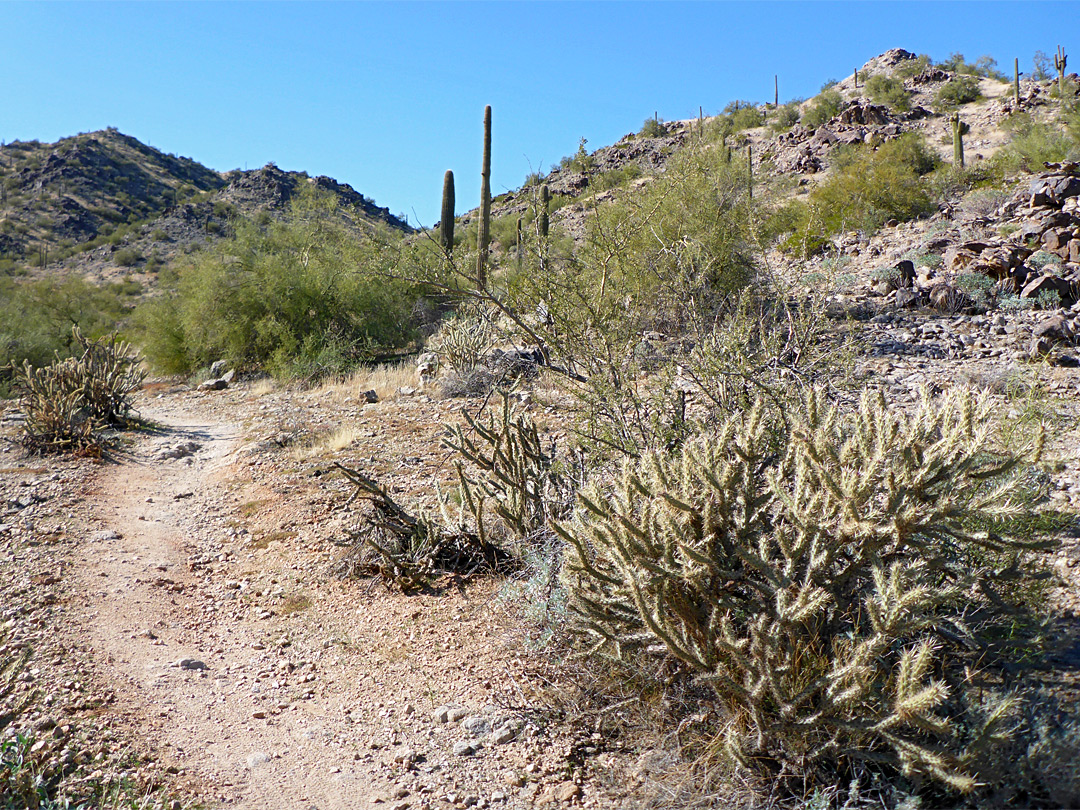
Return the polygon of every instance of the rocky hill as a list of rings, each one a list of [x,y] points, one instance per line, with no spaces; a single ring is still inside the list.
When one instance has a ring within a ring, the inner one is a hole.
[[[354,222],[410,231],[406,224],[352,188],[327,177],[312,178],[302,172],[284,171],[272,164],[258,170],[217,172],[189,158],[167,154],[111,128],[65,138],[53,144],[17,141],[0,147],[0,271],[42,274],[75,273],[97,281],[132,275],[141,280],[151,280],[158,266],[228,233],[233,216],[279,215],[302,184],[313,184],[335,195]]]

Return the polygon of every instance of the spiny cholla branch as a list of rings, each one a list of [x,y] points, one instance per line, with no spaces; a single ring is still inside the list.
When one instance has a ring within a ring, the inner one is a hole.
[[[1047,547],[1005,535],[1005,520],[1026,510],[1011,475],[1022,461],[1037,458],[1038,445],[1004,458],[989,451],[987,402],[963,392],[934,403],[925,392],[917,413],[909,418],[890,411],[881,394],[865,394],[856,414],[846,416],[811,389],[799,414],[788,414],[789,433],[774,430],[763,402],[727,422],[718,433],[690,443],[674,458],[653,453],[626,466],[618,483],[605,492],[594,487],[581,495],[577,519],[556,527],[568,546],[564,574],[572,612],[595,652],[621,657],[635,653],[674,656],[707,682],[732,712],[724,743],[739,762],[791,773],[809,773],[822,764],[885,759],[907,775],[927,775],[963,792],[975,787],[945,708],[952,676],[998,648],[1001,627],[1015,618],[1003,613],[1011,582],[1039,575],[1028,551]],[[777,454],[776,435],[787,436]]]

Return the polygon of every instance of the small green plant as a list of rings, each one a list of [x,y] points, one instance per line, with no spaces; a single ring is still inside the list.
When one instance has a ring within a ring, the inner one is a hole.
[[[777,108],[770,123],[770,127],[775,131],[780,132],[786,131],[799,122],[800,116],[800,107],[802,103],[802,99],[789,101]]]
[[[1027,264],[1032,267],[1039,270],[1043,270],[1050,265],[1060,265],[1062,261],[1061,257],[1044,250],[1039,250],[1029,256],[1027,260]]]
[[[1006,80],[1005,75],[998,70],[996,61],[988,55],[981,56],[973,63],[968,63],[961,52],[953,52],[949,58],[939,63],[938,67],[959,74],[996,79],[1000,81]]]
[[[136,248],[125,248],[116,252],[113,257],[113,261],[118,265],[122,267],[131,267],[138,263],[143,258]]]
[[[877,103],[886,105],[891,109],[898,112],[904,112],[910,109],[910,95],[903,85],[902,80],[883,74],[875,74],[866,81],[865,88],[869,97]]]
[[[1080,143],[1060,127],[1051,123],[1034,120],[1028,113],[1021,112],[1012,114],[1002,125],[1012,134],[1010,140],[991,160],[1003,170],[1010,172],[1022,171],[1029,172],[1040,171],[1044,163],[1060,162],[1080,156]]]

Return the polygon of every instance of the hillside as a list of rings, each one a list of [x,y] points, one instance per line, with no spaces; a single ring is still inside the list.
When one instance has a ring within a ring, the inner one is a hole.
[[[232,217],[281,216],[301,184],[311,184],[332,194],[360,226],[383,226],[409,233],[410,227],[350,187],[327,177],[312,178],[302,172],[284,171],[271,164],[259,170],[216,172],[189,158],[168,155],[112,128],[62,139],[54,144],[15,141],[0,148],[0,268],[9,273],[27,273],[38,277],[75,274],[100,282],[131,276],[142,284],[152,284],[156,269],[229,233]]]

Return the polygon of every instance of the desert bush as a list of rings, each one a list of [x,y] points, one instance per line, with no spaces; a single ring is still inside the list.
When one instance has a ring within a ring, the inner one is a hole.
[[[671,456],[654,451],[628,464],[613,486],[592,486],[581,495],[577,518],[557,527],[567,546],[564,573],[571,613],[590,654],[624,659],[643,656],[674,660],[713,690],[723,711],[721,736],[724,758],[766,778],[787,777],[797,786],[834,783],[868,767],[970,793],[987,774],[975,770],[971,751],[1006,731],[1001,707],[980,719],[964,712],[962,700],[973,692],[974,671],[991,668],[1032,639],[1024,602],[1043,568],[1033,551],[1047,546],[1010,535],[1011,519],[1027,510],[1016,476],[1023,463],[1037,457],[1040,442],[1011,456],[996,453],[989,430],[990,403],[966,393],[951,393],[934,402],[925,391],[918,412],[908,417],[890,409],[881,394],[866,393],[853,414],[825,404],[822,390],[810,389],[799,410],[768,409],[762,400]]]
[[[796,233],[796,243],[847,230],[861,230],[872,233],[889,219],[905,221],[932,213],[934,206],[929,187],[922,177],[936,165],[936,157],[919,136],[909,134],[887,142],[876,149],[860,146],[838,150],[834,158],[834,170],[828,179],[813,190],[808,199],[810,210],[806,219],[806,233]]]
[[[138,250],[131,248],[125,248],[116,252],[113,256],[113,261],[118,265],[122,267],[131,267],[138,263],[142,258]]]
[[[1016,113],[1009,117],[1003,126],[1011,132],[1010,140],[991,160],[1006,172],[1036,172],[1041,170],[1045,162],[1057,162],[1080,157],[1080,143],[1060,127],[1052,123],[1034,121],[1027,113]]]
[[[892,74],[902,79],[910,78],[921,73],[927,69],[932,65],[932,61],[927,54],[920,54],[914,59],[905,61],[895,67]]]
[[[14,369],[22,366],[25,360],[35,367],[42,367],[57,359],[63,359],[81,350],[73,338],[72,325],[78,326],[85,335],[96,337],[113,330],[126,311],[115,288],[95,286],[77,277],[27,282],[0,276],[0,397],[8,395]]]
[[[885,105],[894,111],[903,112],[910,109],[910,95],[903,85],[902,80],[883,74],[875,74],[865,81],[865,89],[868,95],[874,102]]]
[[[786,131],[799,122],[802,99],[787,102],[776,110],[770,125],[773,130],[779,132]]]
[[[742,102],[746,106],[741,106],[737,109],[733,109],[727,113],[730,117],[731,131],[735,133],[745,130],[761,126],[764,122],[765,118],[764,114],[759,107],[748,102]]]
[[[939,63],[938,67],[958,74],[991,78],[1003,81],[1007,78],[1004,74],[997,70],[997,61],[988,55],[981,56],[973,63],[968,63],[961,52],[953,52],[949,58]]]
[[[815,130],[840,113],[846,105],[839,91],[829,87],[823,89],[821,93],[812,100],[810,105],[801,117],[801,124],[811,130]]]
[[[411,314],[417,291],[409,285],[386,279],[396,255],[390,238],[379,232],[360,233],[347,224],[332,197],[309,187],[293,201],[288,220],[260,226],[250,222],[238,222],[235,236],[193,255],[188,264],[162,271],[162,295],[139,306],[136,315],[144,350],[154,366],[169,373],[189,373],[218,359],[261,366],[278,376],[317,376],[341,372],[376,353],[407,345],[413,336]]]
[[[934,95],[933,102],[936,107],[943,109],[951,109],[978,100],[981,96],[978,81],[974,76],[956,76],[940,87]]]
[[[642,137],[660,137],[666,134],[666,127],[663,121],[655,117],[646,118],[637,134]]]

